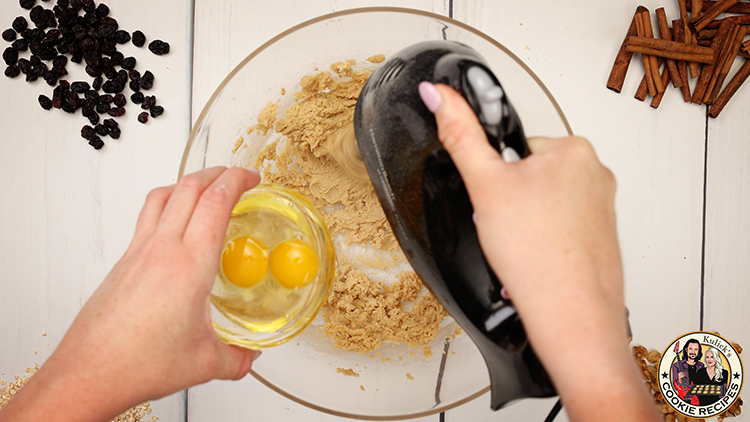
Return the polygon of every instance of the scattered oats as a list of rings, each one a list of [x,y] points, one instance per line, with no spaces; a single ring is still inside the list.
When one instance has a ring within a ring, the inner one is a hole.
[[[46,337],[47,335],[46,331],[45,333],[44,331],[42,334],[43,337]]]
[[[353,369],[337,368],[337,372],[342,374],[345,376],[350,376],[359,377],[360,374],[354,371]]]
[[[430,345],[426,345],[421,347],[421,349],[425,357],[428,359],[432,358],[433,354],[432,350]]]
[[[283,96],[286,94],[286,89],[282,87],[281,90],[280,94]]]
[[[360,389],[363,391],[365,391],[365,389],[363,385],[360,385]]]
[[[244,137],[240,136],[235,143],[234,147],[232,151],[233,154],[237,152],[242,145],[244,141]]]
[[[382,54],[378,54],[365,59],[369,62],[374,63],[382,63],[384,60],[385,62],[385,56]]]
[[[412,380],[414,380],[415,379],[413,375],[411,373],[407,373],[406,375],[407,379]]]
[[[386,358],[381,358],[381,361],[384,362],[392,362],[392,358],[388,357]]]

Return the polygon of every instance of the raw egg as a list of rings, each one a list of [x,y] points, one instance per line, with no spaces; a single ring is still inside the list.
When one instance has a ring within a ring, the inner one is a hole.
[[[226,244],[222,253],[222,268],[227,279],[232,283],[240,287],[251,287],[258,284],[266,278],[269,270],[269,254],[267,249],[258,241],[248,236],[240,236],[231,240]]]
[[[315,278],[319,267],[319,263],[318,258],[314,250],[305,242],[297,240],[287,240],[276,245],[271,253],[271,271],[274,277],[279,284],[287,288],[291,289],[304,286]]]

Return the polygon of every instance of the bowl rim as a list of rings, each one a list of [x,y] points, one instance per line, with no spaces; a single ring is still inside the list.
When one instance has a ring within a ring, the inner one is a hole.
[[[279,40],[303,28],[319,22],[344,16],[375,12],[388,12],[418,15],[447,22],[476,35],[495,46],[506,54],[513,60],[532,78],[545,94],[556,110],[564,125],[568,134],[573,137],[574,133],[561,107],[547,87],[535,73],[516,55],[498,41],[476,28],[447,16],[423,10],[400,7],[387,7],[377,6],[345,9],[322,15],[309,19],[287,29],[265,42],[234,67],[215,90],[204,106],[192,129],[184,150],[178,174],[178,180],[183,178],[188,154],[196,138],[198,130],[207,117],[209,111],[219,94],[234,76],[251,60]],[[249,373],[262,384],[284,397],[303,406],[334,416],[361,420],[384,421],[402,420],[429,416],[451,410],[471,401],[491,390],[489,385],[472,394],[458,401],[424,411],[400,415],[385,416],[361,415],[334,410],[318,405],[295,396],[281,389],[251,369]]]

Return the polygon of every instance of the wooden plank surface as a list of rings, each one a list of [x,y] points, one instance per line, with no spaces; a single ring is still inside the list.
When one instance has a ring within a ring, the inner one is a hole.
[[[643,71],[635,60],[621,95],[605,89],[607,75],[637,4],[588,1],[576,3],[529,1],[410,0],[382,2],[376,5],[410,7],[445,15],[475,27],[504,44],[539,76],[561,105],[575,133],[587,137],[618,180],[618,225],[625,267],[627,299],[635,342],[660,350],[675,337],[703,326],[745,346],[750,344],[750,309],[745,304],[750,292],[745,278],[750,269],[750,222],[746,210],[750,204],[750,150],[748,146],[750,91],[745,87],[706,131],[705,107],[684,104],[677,90],[668,92],[658,111],[632,98]],[[105,0],[123,28],[170,41],[172,53],[161,58],[128,45],[122,51],[137,56],[140,69],[151,69],[158,79],[153,91],[167,110],[160,118],[140,126],[134,106],[120,120],[124,135],[97,153],[77,135],[86,120],[54,110],[48,113],[40,108],[35,97],[52,91],[41,81],[32,84],[0,77],[0,108],[6,148],[0,158],[0,233],[4,234],[0,245],[0,378],[8,379],[49,356],[81,306],[127,247],[144,196],[152,187],[173,183],[191,124],[227,73],[253,50],[283,30],[325,13],[356,7],[374,6],[376,2],[351,0],[248,2],[240,0],[195,0],[194,14],[190,2],[131,0]],[[153,403],[154,415],[165,421],[242,420],[326,421],[343,419],[306,408],[276,394],[250,376],[239,382],[213,382],[188,390],[188,415],[181,394]],[[489,398],[485,395],[444,415],[444,421],[543,420],[554,400],[524,400],[496,413],[488,410]],[[6,27],[22,11],[14,0],[0,3],[0,18]],[[670,20],[679,15],[675,4],[650,0],[642,3],[651,10],[664,5]],[[71,64],[71,77],[84,75]],[[438,422],[436,414],[419,420]],[[704,172],[705,176],[705,231],[704,226]],[[747,413],[734,420],[748,420]]]
[[[39,94],[51,95],[52,89],[42,80],[27,84],[22,77],[11,79],[0,76],[0,109],[4,147],[0,159],[0,234],[0,370],[2,379],[11,379],[36,362],[42,363],[53,351],[80,308],[124,251],[131,238],[139,211],[150,189],[175,182],[181,156],[190,130],[190,65],[192,38],[192,12],[188,3],[176,0],[153,2],[146,0],[105,0],[122,29],[143,31],[149,39],[159,38],[172,44],[170,55],[157,57],[145,48],[139,49],[130,44],[117,47],[123,54],[136,56],[139,71],[151,70],[157,79],[151,92],[165,109],[163,115],[143,126],[136,119],[141,108],[129,103],[126,115],[118,119],[123,134],[118,141],[105,138],[106,146],[97,152],[80,137],[81,127],[89,122],[79,114],[70,115],[60,110],[44,111],[36,101]],[[178,394],[152,404],[154,414],[164,421],[184,420],[184,399]],[[15,1],[0,2],[0,27],[9,27],[16,16],[29,14]],[[69,81],[82,80],[91,81],[80,65],[68,63]],[[53,2],[39,3],[50,8]]]

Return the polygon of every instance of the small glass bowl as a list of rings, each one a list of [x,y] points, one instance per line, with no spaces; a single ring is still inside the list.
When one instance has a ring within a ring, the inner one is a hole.
[[[286,240],[300,240],[312,247],[318,259],[318,270],[313,279],[303,286],[291,289],[281,286],[269,273],[262,282],[252,287],[239,287],[227,281],[220,264],[211,295],[211,313],[214,329],[222,340],[227,343],[253,349],[272,347],[286,342],[304,330],[315,318],[331,292],[336,270],[336,256],[329,232],[321,214],[309,201],[297,193],[285,187],[271,184],[262,184],[244,193],[233,210],[224,244],[240,236],[249,236],[260,241],[270,251],[274,245]]]

